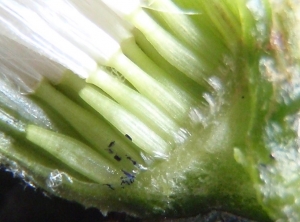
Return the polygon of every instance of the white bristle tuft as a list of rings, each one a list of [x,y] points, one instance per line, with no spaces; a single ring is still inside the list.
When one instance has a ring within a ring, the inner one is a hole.
[[[13,78],[18,76],[19,79],[24,79],[28,78],[35,79],[39,82],[42,78],[42,76],[46,77],[50,81],[55,84],[59,83],[65,68],[59,64],[54,62],[47,58],[43,56],[38,54],[22,45],[4,36],[0,36],[0,53],[1,55],[0,60],[1,68],[6,75],[9,73]]]
[[[133,13],[140,8],[141,4],[141,1],[139,0],[103,0],[104,3],[114,11],[121,17],[131,16],[132,12]]]
[[[83,78],[87,78],[89,71],[97,69],[97,63],[81,50],[76,47],[51,28],[38,14],[34,13],[31,9],[17,1],[0,1],[0,33],[6,36],[51,59],[61,64],[67,68],[72,70]]]
[[[65,0],[42,1],[38,0],[26,0],[26,7],[34,11],[48,24],[50,28],[56,31],[65,38],[71,43],[77,47],[83,49],[85,53],[86,53],[98,62],[104,66],[120,49],[120,44],[116,41],[104,30],[99,27],[92,22],[84,16],[72,5]],[[67,48],[65,52],[71,53]]]
[[[75,0],[68,0],[82,13],[89,19],[98,26],[102,29],[106,31],[110,36],[114,38],[114,40],[121,44],[121,42],[128,39],[133,38],[133,34],[131,32],[134,27],[129,23],[122,19],[105,5],[102,1],[92,0],[79,1]]]

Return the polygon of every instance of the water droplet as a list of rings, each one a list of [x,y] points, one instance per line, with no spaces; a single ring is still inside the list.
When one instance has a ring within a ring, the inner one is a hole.
[[[208,93],[204,93],[203,96],[203,97],[209,105],[211,114],[214,114],[217,110],[217,106],[216,106],[217,104],[215,99],[212,95]]]
[[[180,128],[178,132],[175,134],[174,139],[175,143],[178,145],[180,145],[184,143],[190,135],[190,134],[186,129],[182,128]]]
[[[190,112],[189,113],[189,117],[191,121],[191,124],[194,125],[203,124],[205,127],[206,123],[206,118],[202,112],[201,113],[200,109],[195,108],[191,108]]]
[[[224,94],[222,93],[223,89],[223,86],[221,80],[217,77],[215,76],[213,76],[209,78],[208,81],[209,85],[218,93],[216,94]]]
[[[62,183],[63,179],[62,174],[60,171],[56,170],[55,170],[49,174],[49,176],[46,181],[47,186],[52,189],[59,187]]]

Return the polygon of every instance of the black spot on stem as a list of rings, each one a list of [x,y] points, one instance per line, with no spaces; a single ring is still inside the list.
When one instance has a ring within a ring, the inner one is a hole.
[[[107,146],[110,148],[114,146],[115,142],[116,141],[114,141],[110,142],[111,143]]]
[[[120,157],[117,155],[115,155],[114,158],[115,160],[120,161],[121,161],[121,157]]]
[[[107,149],[110,154],[113,154],[114,153],[112,149],[110,148]]]
[[[131,141],[132,141],[132,138],[127,134],[125,134],[125,137]]]
[[[137,163],[137,162],[133,160],[130,156],[127,156],[127,159],[131,161],[133,164],[134,165],[138,164]]]
[[[114,153],[112,149],[110,149],[114,146],[115,142],[116,141],[114,141],[110,142],[110,144],[108,145],[108,149],[107,149],[110,154],[113,154]]]
[[[103,184],[109,187],[110,189],[115,190],[111,184]]]
[[[123,177],[121,177],[121,185],[127,184],[125,185],[130,185],[134,182],[135,178],[134,174],[129,173],[123,170],[121,171],[123,172],[125,176]]]
[[[265,168],[267,167],[267,165],[263,163],[260,163],[259,166]]]

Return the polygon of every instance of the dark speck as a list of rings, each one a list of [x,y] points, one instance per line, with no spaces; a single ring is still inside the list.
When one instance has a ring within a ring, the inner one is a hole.
[[[130,156],[127,156],[127,159],[131,161],[133,164],[134,165],[138,164],[137,163],[137,162],[133,160]]]
[[[110,189],[114,190],[113,186],[110,184],[103,184],[109,187]]]
[[[124,177],[121,177],[121,185],[129,185],[133,183],[134,183],[135,177],[134,175],[127,172],[123,170],[122,170],[124,174]]]
[[[110,154],[113,154],[114,153],[112,149],[110,148],[107,149]]]
[[[124,136],[129,139],[131,142],[132,140],[132,138],[127,134]]]
[[[114,147],[115,142],[116,141],[112,141],[108,146],[110,149],[113,145]]]
[[[120,157],[117,155],[115,155],[114,158],[115,160],[120,161],[121,161],[121,157]]]
[[[259,166],[265,168],[267,167],[267,165],[263,163],[260,163]]]

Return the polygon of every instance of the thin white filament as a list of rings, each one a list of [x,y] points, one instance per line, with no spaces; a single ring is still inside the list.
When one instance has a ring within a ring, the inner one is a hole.
[[[97,66],[97,63],[82,51],[77,48],[51,28],[48,25],[44,20],[33,11],[15,1],[0,1],[0,33],[1,33],[18,42],[59,63],[75,72],[82,77],[86,78],[89,72],[95,70]]]

